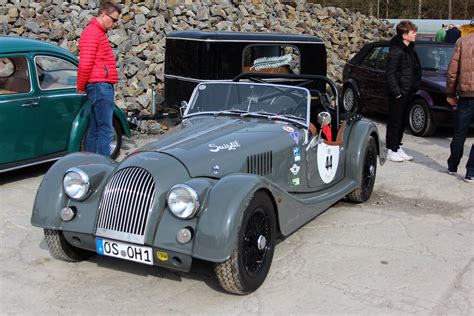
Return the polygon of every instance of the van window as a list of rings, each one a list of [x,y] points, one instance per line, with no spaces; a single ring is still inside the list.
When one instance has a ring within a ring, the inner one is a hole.
[[[242,72],[248,73],[249,72],[258,72],[282,74],[300,74],[300,54],[296,47],[283,45],[263,45],[250,45],[245,48],[243,52],[243,61]]]
[[[26,57],[19,56],[17,57],[0,57],[0,95],[9,94],[23,93],[27,93],[31,90],[31,86],[29,73],[28,64]]]
[[[60,58],[49,56],[35,56],[35,63],[39,85],[42,90],[51,90],[71,88],[75,88],[77,80],[77,67],[70,62]]]

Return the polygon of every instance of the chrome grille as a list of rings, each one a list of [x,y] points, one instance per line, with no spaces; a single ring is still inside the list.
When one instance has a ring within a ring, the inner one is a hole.
[[[145,231],[149,212],[151,212],[155,194],[155,183],[151,174],[142,168],[130,167],[118,171],[112,178],[106,187],[99,206],[99,214],[96,235],[109,238],[143,244]]]
[[[248,156],[247,159],[247,172],[250,173],[260,175],[267,175],[272,173],[272,153],[273,152],[269,151],[267,152],[261,153],[254,155]]]

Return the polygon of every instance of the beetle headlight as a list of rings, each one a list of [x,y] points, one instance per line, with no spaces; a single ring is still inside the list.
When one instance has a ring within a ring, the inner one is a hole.
[[[196,214],[200,206],[199,199],[198,195],[195,190],[187,185],[183,184],[179,184],[172,187],[168,193],[167,198],[168,207],[173,214],[178,217],[184,219],[189,218]]]
[[[79,200],[83,200],[87,195],[89,191],[90,187],[90,180],[88,175],[82,170],[78,168],[71,168],[66,171],[63,180],[63,188],[68,197],[72,199]]]

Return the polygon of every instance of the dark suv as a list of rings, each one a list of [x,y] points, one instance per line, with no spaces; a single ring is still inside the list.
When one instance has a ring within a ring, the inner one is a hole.
[[[451,44],[428,42],[417,42],[415,46],[422,68],[422,82],[420,88],[416,93],[415,97],[410,109],[408,125],[414,136],[429,136],[433,134],[438,126],[453,126],[455,109],[446,102],[446,71],[455,46]],[[388,104],[385,92],[385,69],[389,48],[389,41],[366,44],[345,66],[343,72],[343,106],[346,111],[359,112],[363,110],[370,112],[388,113]]]

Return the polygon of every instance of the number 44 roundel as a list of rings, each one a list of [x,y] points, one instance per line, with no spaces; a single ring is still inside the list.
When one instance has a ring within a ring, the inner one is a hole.
[[[336,174],[339,160],[340,146],[330,146],[324,143],[320,143],[317,150],[318,168],[319,174],[321,178],[324,183],[330,183],[334,178]]]

